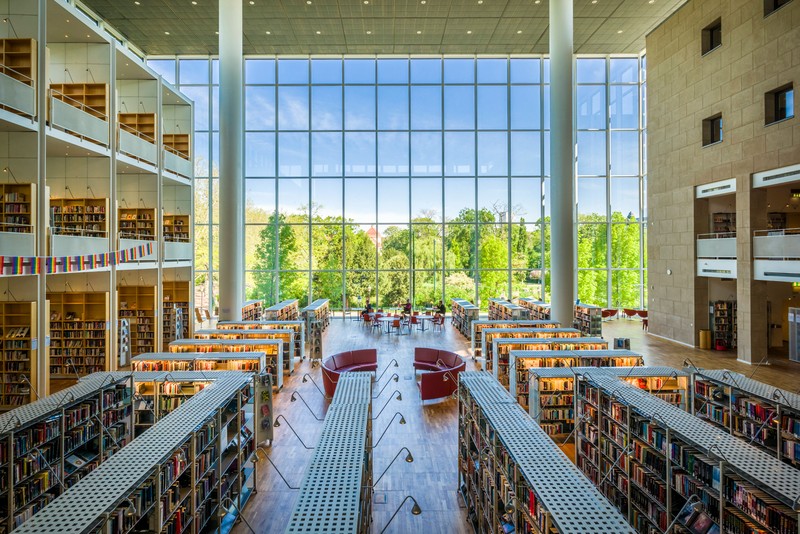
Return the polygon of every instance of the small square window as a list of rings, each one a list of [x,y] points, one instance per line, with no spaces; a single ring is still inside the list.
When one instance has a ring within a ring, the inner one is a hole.
[[[771,14],[785,5],[790,3],[792,0],[764,0],[764,15],[765,17]]]
[[[707,146],[723,141],[722,118],[722,114],[718,114],[703,120],[702,127],[702,142],[703,146]]]
[[[794,117],[794,96],[792,84],[788,84],[765,94],[765,124],[767,125]]]
[[[718,19],[713,22],[702,30],[702,55],[704,55],[719,47],[722,43],[721,19]]]

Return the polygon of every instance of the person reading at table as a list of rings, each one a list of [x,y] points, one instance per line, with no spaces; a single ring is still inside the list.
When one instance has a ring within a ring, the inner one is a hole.
[[[403,313],[407,315],[411,313],[412,307],[411,302],[410,304],[410,299],[407,299],[406,303],[402,306]]]
[[[438,304],[435,308],[436,312],[443,315],[446,313],[446,308],[441,299]]]
[[[365,308],[365,312],[369,313],[373,313],[374,312],[374,308],[371,303],[369,299],[369,298],[366,299]]]

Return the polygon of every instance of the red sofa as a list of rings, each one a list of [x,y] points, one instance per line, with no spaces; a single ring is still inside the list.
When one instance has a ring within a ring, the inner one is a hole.
[[[334,394],[340,373],[359,371],[364,372],[377,371],[377,349],[360,349],[332,355],[324,359],[321,364],[323,383],[326,396],[332,398]]]
[[[422,401],[446,397],[455,392],[458,386],[458,374],[466,369],[466,363],[458,354],[448,351],[417,347],[415,351],[413,363],[415,370],[423,371],[420,378],[419,387]]]

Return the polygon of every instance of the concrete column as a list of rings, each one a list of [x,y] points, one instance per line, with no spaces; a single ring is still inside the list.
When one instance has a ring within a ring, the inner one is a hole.
[[[769,327],[767,317],[767,308],[768,282],[753,280],[753,256],[752,237],[754,230],[767,229],[767,197],[766,190],[762,188],[750,189],[750,174],[737,177],[736,207],[737,253],[737,361],[756,365],[767,361]],[[780,303],[776,303],[777,307],[772,309],[772,322],[780,323]]]
[[[244,190],[243,167],[243,22],[242,0],[219,0],[219,44],[220,98],[219,123],[220,131],[220,206],[219,210],[220,222],[220,273],[219,277],[220,297],[219,320],[241,320],[241,308],[243,300],[244,244]]]
[[[47,91],[47,62],[43,60],[46,56],[47,34],[47,0],[38,0],[38,23],[37,48],[38,57],[36,77],[36,88],[38,143],[37,147],[38,173],[36,188],[37,216],[36,225],[36,256],[41,257],[47,256],[47,234],[46,230],[49,219],[49,197],[47,193],[46,166],[47,131],[46,127]],[[50,394],[49,377],[49,310],[46,305],[47,294],[46,275],[40,273],[37,277],[37,316],[36,320],[37,342],[37,371],[35,376],[31,376],[31,382],[41,397]]]
[[[566,326],[571,326],[573,321],[573,307],[575,299],[575,187],[573,97],[574,93],[573,72],[573,0],[559,0],[549,2],[550,99],[551,223],[551,317]]]

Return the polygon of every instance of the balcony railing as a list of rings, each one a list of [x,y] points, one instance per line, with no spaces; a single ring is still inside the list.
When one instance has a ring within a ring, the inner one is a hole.
[[[97,109],[71,97],[51,88],[49,92],[50,112],[50,123],[53,127],[107,147],[109,143],[109,117]]]
[[[2,70],[11,73],[9,74],[3,73],[0,77],[0,105],[8,108],[13,111],[30,118],[35,117],[36,105],[35,101],[36,85],[34,79],[3,64]]]
[[[696,243],[697,251],[697,258],[720,259],[736,259],[737,255],[736,250],[736,232],[724,232],[722,233],[716,233],[698,234]]]
[[[790,228],[792,229],[768,230],[759,230],[754,232],[753,237],[753,255],[754,259],[776,260],[796,260],[800,259],[800,228]]]
[[[126,124],[120,123],[118,133],[118,147],[120,152],[140,161],[146,162],[155,165],[157,162],[157,154],[156,139]]]

